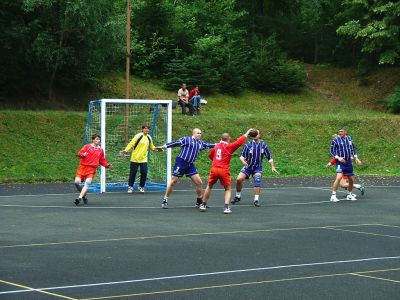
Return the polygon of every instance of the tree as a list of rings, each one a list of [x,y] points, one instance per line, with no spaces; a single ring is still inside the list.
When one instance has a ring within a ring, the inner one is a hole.
[[[361,43],[361,51],[367,55],[377,55],[379,64],[394,64],[400,60],[400,2],[396,1],[378,0],[374,1],[360,0],[346,0],[344,3],[349,17],[348,21],[337,29],[337,34],[349,37]]]

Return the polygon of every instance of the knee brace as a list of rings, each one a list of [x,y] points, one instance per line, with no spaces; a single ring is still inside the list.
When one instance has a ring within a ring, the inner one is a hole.
[[[261,187],[261,174],[257,174],[253,176],[253,179],[254,187]]]

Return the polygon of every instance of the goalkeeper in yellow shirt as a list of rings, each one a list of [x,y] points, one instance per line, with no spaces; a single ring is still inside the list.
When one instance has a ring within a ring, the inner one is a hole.
[[[149,125],[142,125],[142,132],[135,135],[133,139],[129,143],[124,150],[119,153],[122,155],[126,155],[131,151],[130,168],[130,172],[128,184],[128,193],[133,193],[134,189],[134,184],[137,172],[140,167],[140,175],[139,192],[144,193],[144,188],[147,177],[148,169],[148,150],[157,150],[153,143],[151,136],[149,135],[150,127]]]

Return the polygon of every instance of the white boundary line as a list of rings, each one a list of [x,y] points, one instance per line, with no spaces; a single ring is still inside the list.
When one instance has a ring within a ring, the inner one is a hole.
[[[40,288],[36,288],[35,291],[44,291],[57,290],[79,288],[99,286],[106,286],[122,284],[138,283],[156,281],[176,279],[210,276],[232,274],[272,270],[317,266],[326,265],[345,264],[352,263],[389,260],[393,260],[400,259],[400,256],[390,256],[386,257],[380,257],[364,258],[348,260],[318,262],[298,264],[284,265],[255,268],[222,271],[203,273],[199,273],[179,275],[160,277],[147,278],[119,281],[109,282],[105,282],[86,284],[64,286],[50,287]],[[13,291],[0,292],[0,295],[7,294],[11,294],[29,292],[33,292],[30,290],[17,290]]]
[[[98,206],[82,206],[79,208],[88,209],[161,209],[161,206],[110,206],[106,207]],[[77,207],[72,205],[71,206],[43,205],[29,205],[7,204],[0,204],[0,207],[5,207],[28,208],[54,208],[77,209]],[[266,204],[262,205],[265,207],[278,206],[289,206],[306,205],[317,204],[330,203],[329,199],[322,201],[301,202],[295,203],[286,203]],[[191,206],[174,206],[170,209],[194,208],[195,208],[192,204]],[[241,204],[234,207],[253,207],[253,204]],[[213,208],[218,208],[217,206],[213,206]]]
[[[261,190],[276,190],[299,189],[308,189],[327,190],[331,190],[331,186],[314,186],[316,187],[310,186],[283,186],[281,187],[269,187],[261,188]],[[60,193],[38,194],[33,194],[35,195],[27,194],[4,195],[0,195],[0,198],[21,197],[33,197],[54,196],[77,195],[77,192],[72,192],[70,193]],[[366,186],[366,188],[400,188],[400,186]],[[172,193],[183,192],[194,192],[194,186],[193,189],[177,189]],[[119,194],[123,195],[123,192],[108,192],[105,194]],[[224,189],[220,188],[214,188],[213,191],[224,191]],[[164,191],[147,191],[147,193],[159,193]],[[243,190],[253,190],[253,187],[244,187]]]

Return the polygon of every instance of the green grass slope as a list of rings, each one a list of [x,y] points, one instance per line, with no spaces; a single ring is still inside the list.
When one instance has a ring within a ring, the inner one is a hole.
[[[262,131],[264,140],[270,145],[280,175],[271,175],[267,162],[265,176],[300,176],[332,175],[334,171],[323,168],[329,160],[329,147],[332,134],[336,133],[339,127],[346,126],[350,135],[354,138],[363,165],[355,167],[357,174],[400,175],[400,160],[399,156],[400,136],[400,116],[390,115],[376,108],[381,98],[369,94],[368,103],[361,101],[367,93],[363,87],[354,85],[352,81],[327,85],[325,81],[310,77],[311,84],[298,94],[265,94],[246,91],[239,98],[223,95],[207,95],[208,104],[203,107],[202,115],[193,117],[181,115],[178,108],[173,114],[173,139],[178,138],[184,135],[191,135],[192,128],[199,127],[203,132],[205,141],[218,142],[221,134],[228,131],[232,137],[238,137],[250,127],[256,127]],[[1,110],[0,115],[0,182],[65,182],[72,181],[79,161],[75,155],[82,145],[86,116],[86,112],[60,111],[29,111]],[[131,94],[133,98],[175,99],[175,93],[162,90],[158,82],[133,79]],[[103,81],[103,97],[123,97],[123,77],[115,74]],[[205,179],[211,164],[204,151],[199,157],[197,165],[201,174]],[[232,160],[231,172],[234,177],[240,169],[239,150]],[[320,90],[322,86],[325,92],[330,87],[330,96]],[[330,74],[337,76],[339,71],[335,70]],[[317,74],[319,69],[313,69]],[[383,90],[380,95],[385,96]]]

